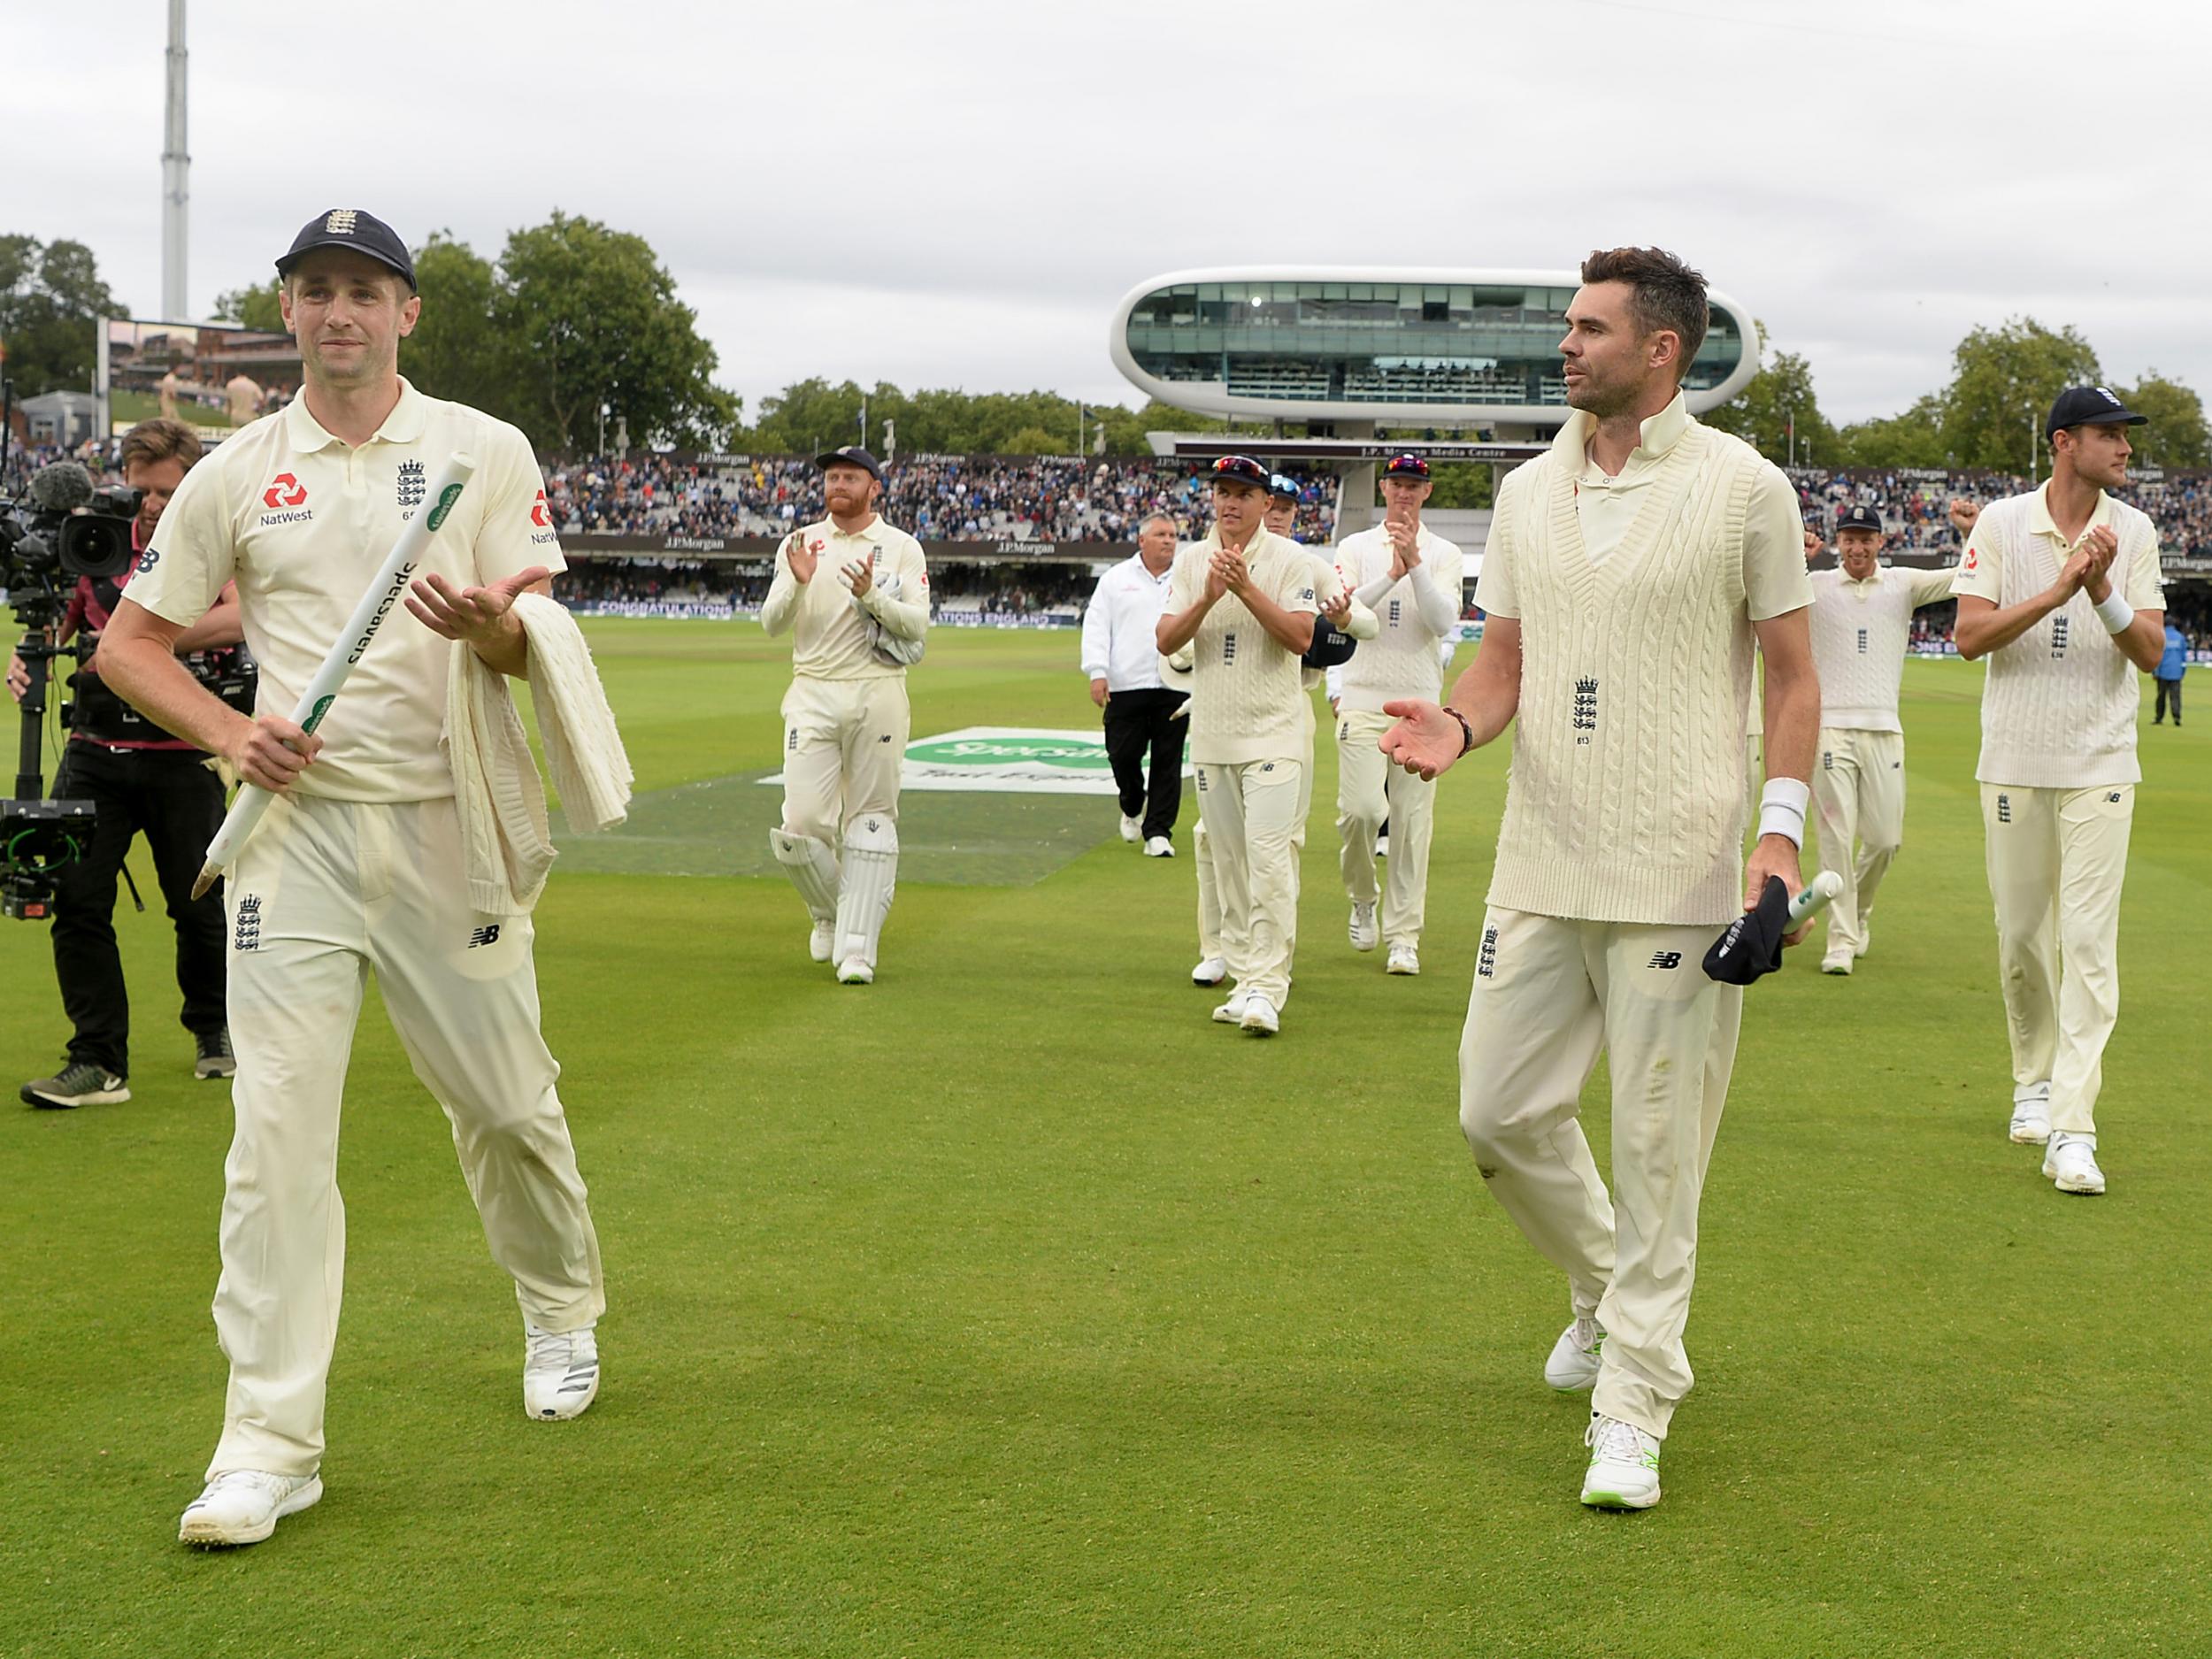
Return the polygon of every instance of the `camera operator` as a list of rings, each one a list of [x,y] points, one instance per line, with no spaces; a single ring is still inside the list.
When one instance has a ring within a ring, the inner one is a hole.
[[[219,887],[196,902],[189,895],[206,849],[225,815],[224,785],[204,752],[146,720],[101,683],[89,664],[90,651],[136,566],[111,579],[81,577],[54,642],[81,635],[69,737],[54,780],[53,797],[92,801],[96,809],[91,840],[78,859],[58,868],[52,933],[58,979],[73,1032],[61,1071],[22,1085],[21,1097],[33,1106],[62,1108],[128,1101],[128,997],[112,922],[117,880],[134,835],[144,833],[177,938],[177,979],[182,995],[181,1023],[196,1040],[195,1076],[227,1079],[234,1070],[225,1014],[225,916]],[[190,426],[159,418],[141,423],[124,435],[120,453],[125,482],[143,495],[132,530],[134,552],[143,551],[168,501],[203,449]],[[234,591],[227,589],[214,609],[175,641],[180,656],[234,645],[242,639]],[[28,682],[19,658],[13,658],[7,677],[10,692],[19,703]]]

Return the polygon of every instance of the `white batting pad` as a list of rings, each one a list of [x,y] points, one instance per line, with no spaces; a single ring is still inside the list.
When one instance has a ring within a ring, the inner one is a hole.
[[[856,957],[872,968],[875,965],[880,933],[894,897],[899,844],[895,821],[881,814],[870,814],[854,822],[847,830],[843,850],[843,879],[837,900],[836,942],[832,959],[840,965]]]
[[[839,906],[840,872],[837,858],[830,848],[819,840],[776,828],[769,832],[773,855],[799,893],[811,915],[818,921],[828,922],[836,916]]]

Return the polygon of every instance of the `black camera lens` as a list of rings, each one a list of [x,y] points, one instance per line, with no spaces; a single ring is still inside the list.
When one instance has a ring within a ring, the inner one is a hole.
[[[130,519],[101,514],[80,513],[65,518],[61,524],[58,553],[64,572],[98,580],[117,577],[128,569],[134,557]]]

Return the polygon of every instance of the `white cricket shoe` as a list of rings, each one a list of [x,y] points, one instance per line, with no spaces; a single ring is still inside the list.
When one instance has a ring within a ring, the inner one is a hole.
[[[1245,1032],[1262,1036],[1276,1035],[1279,1029],[1279,1013],[1267,997],[1256,993],[1248,993],[1243,1000],[1241,1018],[1239,1023]]]
[[[1141,818],[1123,813],[1119,820],[1119,836],[1125,842],[1138,843],[1142,840]]]
[[[849,958],[837,970],[837,979],[841,984],[855,985],[872,985],[874,975],[872,967],[859,956]]]
[[[1389,853],[1389,836],[1386,832],[1379,834],[1376,840],[1374,851],[1376,858],[1386,858]]]
[[[1606,1333],[1593,1317],[1577,1317],[1562,1333],[1544,1364],[1544,1379],[1550,1387],[1560,1392],[1578,1392],[1594,1386],[1600,1370],[1602,1348]]]
[[[1579,1500],[1584,1505],[1597,1508],[1643,1509],[1656,1506],[1662,1496],[1658,1471],[1661,1441],[1632,1424],[1595,1414],[1584,1438],[1592,1451]]]
[[[1144,842],[1143,850],[1145,856],[1152,857],[1171,857],[1175,856],[1174,845],[1167,836],[1152,836]]]
[[[1350,942],[1355,949],[1363,952],[1373,950],[1379,941],[1375,902],[1368,902],[1352,903],[1348,931]]]
[[[2008,1130],[2008,1138],[2014,1144],[2039,1145],[2047,1143],[2051,1136],[2049,1116],[2049,1084],[2046,1082],[2035,1086],[2028,1092],[2016,1094]]]
[[[834,918],[816,920],[812,925],[809,944],[810,959],[817,963],[826,963],[830,959],[833,947],[835,926]]]
[[[1239,990],[1233,992],[1227,1000],[1212,1010],[1211,1018],[1214,1022],[1232,1025],[1240,1024],[1244,1018],[1246,994]]]
[[[1216,986],[1221,983],[1227,974],[1225,959],[1217,956],[1210,956],[1201,960],[1192,970],[1191,978],[1194,984],[1208,987]]]
[[[203,1548],[242,1546],[260,1541],[271,1536],[279,1519],[314,1505],[324,1493],[319,1474],[296,1477],[242,1469],[217,1474],[181,1515],[179,1541]]]
[[[1421,971],[1417,949],[1410,944],[1401,941],[1391,944],[1388,949],[1386,964],[1386,972],[1390,974],[1407,975],[1417,975]]]
[[[2051,1133],[2042,1172],[2060,1192],[2083,1195],[2101,1195],[2106,1190],[2106,1179],[2094,1157],[2094,1137],[2060,1132]]]
[[[1860,939],[1854,949],[1854,957],[1863,957],[1867,954],[1870,945],[1870,911],[1862,912],[1860,918]]]
[[[1855,956],[1847,953],[1826,956],[1821,963],[1820,970],[1823,974],[1848,977],[1854,971]]]
[[[523,1376],[526,1416],[541,1420],[566,1420],[580,1415],[595,1401],[599,1386],[599,1362],[594,1327],[556,1334],[526,1323],[526,1362]]]

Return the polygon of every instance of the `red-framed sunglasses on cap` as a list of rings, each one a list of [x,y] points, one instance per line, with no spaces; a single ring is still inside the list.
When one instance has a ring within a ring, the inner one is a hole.
[[[1210,476],[1215,483],[1234,481],[1250,484],[1264,491],[1269,488],[1271,476],[1270,472],[1255,460],[1242,456],[1229,455],[1219,457],[1211,465]]]
[[[1385,476],[1410,476],[1425,480],[1431,477],[1430,465],[1425,458],[1414,453],[1403,453],[1391,458],[1385,469]]]

